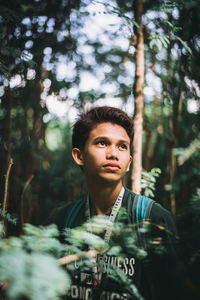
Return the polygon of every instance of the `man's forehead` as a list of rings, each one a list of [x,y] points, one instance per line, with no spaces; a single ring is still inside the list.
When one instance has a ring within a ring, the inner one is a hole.
[[[120,125],[114,123],[108,122],[104,122],[106,123],[101,123],[94,127],[91,131],[89,137],[90,138],[94,139],[98,137],[111,138],[117,138],[121,140],[125,140],[129,141],[130,139],[125,129]]]

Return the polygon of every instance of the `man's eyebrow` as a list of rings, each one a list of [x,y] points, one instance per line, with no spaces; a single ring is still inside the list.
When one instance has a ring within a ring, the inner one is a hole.
[[[105,140],[106,141],[110,140],[110,138],[105,136],[99,136],[95,138],[94,141],[94,142],[100,140]],[[124,139],[120,140],[119,139],[118,143],[124,143],[129,145],[131,143],[127,140],[122,140]]]
[[[96,141],[100,139],[103,140],[109,140],[109,138],[105,136],[99,136],[95,138],[94,141]]]
[[[130,145],[130,142],[126,140],[120,140],[119,143],[124,143]]]

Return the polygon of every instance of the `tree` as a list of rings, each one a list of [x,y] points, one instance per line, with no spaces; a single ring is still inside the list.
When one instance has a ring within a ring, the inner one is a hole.
[[[60,101],[68,99],[79,109],[99,98],[109,99],[107,104],[120,100],[123,108],[133,104],[132,90],[134,85],[135,114],[138,114],[137,104],[141,104],[139,117],[144,117],[140,130],[140,149],[139,158],[134,160],[133,167],[140,162],[142,154],[142,163],[138,170],[148,172],[156,166],[162,171],[158,181],[155,198],[168,208],[173,208],[174,216],[181,202],[186,202],[191,195],[183,183],[187,173],[189,183],[195,191],[198,184],[193,171],[186,165],[178,166],[174,154],[174,148],[187,147],[199,132],[198,115],[188,113],[187,103],[192,97],[198,103],[198,89],[189,87],[193,81],[194,86],[198,84],[198,74],[191,72],[198,62],[198,26],[193,26],[192,18],[198,20],[199,14],[195,1],[190,4],[182,0],[172,3],[160,1],[118,1],[103,2],[93,1],[92,3],[83,1],[68,1],[64,4],[57,5],[53,1],[33,2],[27,6],[25,2],[16,8],[9,3],[4,3],[2,26],[1,60],[4,74],[1,78],[2,103],[0,108],[1,118],[1,173],[1,186],[4,186],[4,175],[7,169],[6,165],[9,152],[14,160],[10,178],[9,201],[8,210],[35,223],[43,222],[44,218],[39,217],[43,204],[53,210],[59,203],[53,199],[59,198],[62,203],[69,200],[65,195],[68,184],[77,172],[69,160],[70,150],[68,146],[55,151],[48,149],[46,139],[49,130],[54,130],[51,122],[46,121],[49,117],[46,98],[53,93]],[[144,57],[144,84],[140,84],[140,97],[144,96],[144,109],[136,91],[137,76],[135,68],[138,52],[135,36],[139,34],[139,21],[142,28],[145,52]],[[95,35],[85,33],[85,23],[90,22],[91,29],[95,19],[104,16],[107,21],[116,17],[112,24],[106,26]],[[86,72],[98,79],[99,86],[85,91],[80,84]],[[11,79],[19,80],[19,86],[8,86],[5,75],[6,66]],[[133,10],[137,3],[143,6],[142,20],[135,21],[139,10]],[[56,75],[60,62],[70,70],[61,76]],[[58,184],[52,194],[48,188],[49,181],[53,182],[56,175]],[[78,192],[75,181],[69,186],[75,198]],[[62,162],[65,157],[71,169],[71,174]],[[183,22],[187,13],[190,17],[187,26]],[[69,91],[77,89],[76,96],[69,96]],[[127,185],[131,188],[131,178],[127,177]],[[45,190],[39,186],[42,179]],[[63,125],[55,125],[63,131]],[[133,34],[133,24],[136,35]],[[132,180],[137,180],[135,174]],[[184,187],[184,196],[181,194]],[[10,24],[6,21],[9,17]],[[83,52],[87,49],[87,55]],[[68,132],[70,126],[66,126]]]
[[[79,1],[69,1],[58,4],[53,1],[40,2],[33,0],[28,3],[22,0],[16,8],[14,1],[7,2],[3,0],[2,7],[2,15],[0,20],[1,26],[1,58],[2,74],[0,79],[2,92],[1,101],[1,108],[2,120],[0,129],[1,133],[1,166],[0,174],[1,186],[4,186],[4,178],[11,156],[14,162],[10,178],[10,187],[8,191],[8,210],[17,214],[19,219],[23,220],[24,208],[28,205],[30,221],[31,217],[31,205],[35,210],[39,207],[37,197],[33,199],[24,205],[24,192],[40,165],[40,161],[48,152],[45,142],[46,123],[44,121],[44,116],[48,111],[44,102],[41,106],[41,96],[44,91],[45,79],[50,78],[55,92],[59,90],[64,83],[57,84],[54,69],[56,65],[58,53],[62,53],[64,48],[69,57],[75,48],[75,43],[70,34],[70,15],[72,8],[77,8],[79,5]],[[66,31],[67,37],[63,38],[61,34],[62,31]],[[24,225],[19,222],[19,229]]]
[[[133,120],[134,128],[133,153],[133,157],[132,176],[131,175],[132,181],[132,190],[136,193],[141,193],[141,182],[142,160],[142,143],[143,123],[144,101],[143,89],[144,87],[144,74],[145,68],[144,63],[145,65],[144,58],[144,39],[142,18],[143,14],[144,6],[144,0],[134,0],[134,14],[135,20],[137,23],[137,27],[135,24],[136,38],[136,57],[135,61],[136,67],[135,73],[134,92],[133,91],[134,97],[134,122]]]

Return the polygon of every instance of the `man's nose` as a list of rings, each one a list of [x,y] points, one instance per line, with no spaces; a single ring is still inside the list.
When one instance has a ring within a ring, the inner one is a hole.
[[[108,147],[107,150],[107,159],[114,159],[118,160],[118,151],[116,146],[114,145],[112,145]]]

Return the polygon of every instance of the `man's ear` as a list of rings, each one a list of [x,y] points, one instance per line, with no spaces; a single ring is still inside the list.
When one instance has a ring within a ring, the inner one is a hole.
[[[133,156],[130,156],[130,160],[126,171],[127,173],[130,169],[130,166],[133,158],[131,157]]]
[[[83,157],[82,152],[79,148],[73,148],[72,151],[72,156],[75,162],[78,166],[82,166],[84,165],[83,161]]]

